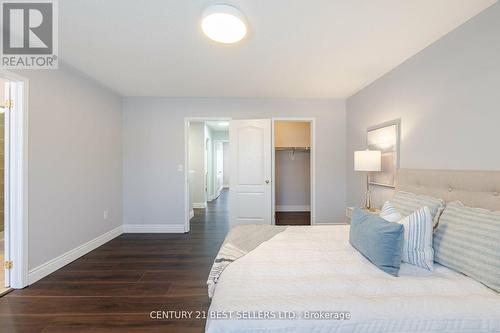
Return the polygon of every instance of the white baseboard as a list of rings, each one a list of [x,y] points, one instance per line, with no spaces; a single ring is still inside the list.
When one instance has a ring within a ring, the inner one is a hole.
[[[323,225],[327,226],[328,225],[341,225],[350,224],[348,223],[347,223],[346,219],[338,219],[334,220],[322,221],[317,221],[313,224],[318,226]]]
[[[278,212],[306,212],[311,210],[309,205],[278,205],[275,207],[275,211]]]
[[[200,209],[202,209],[207,208],[207,204],[206,202],[202,202],[198,203],[194,202],[193,204],[193,208]]]
[[[123,232],[126,233],[185,233],[185,224],[123,224]]]
[[[121,225],[97,237],[43,264],[29,271],[28,276],[28,283],[32,284],[68,264],[91,251],[115,238],[123,233],[123,226]]]
[[[190,211],[190,215],[189,219],[192,219],[194,216],[194,211],[192,208]]]

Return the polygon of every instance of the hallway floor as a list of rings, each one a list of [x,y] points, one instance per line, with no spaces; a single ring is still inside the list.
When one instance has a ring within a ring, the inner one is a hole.
[[[311,225],[310,218],[310,212],[276,212],[276,216],[275,223],[277,225],[288,226],[286,225],[291,226],[296,225],[294,226],[303,225]]]

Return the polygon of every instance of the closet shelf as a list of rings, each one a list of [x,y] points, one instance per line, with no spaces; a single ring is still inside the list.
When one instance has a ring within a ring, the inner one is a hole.
[[[275,150],[278,151],[294,151],[292,152],[299,151],[303,151],[307,152],[310,151],[310,147],[275,147]]]

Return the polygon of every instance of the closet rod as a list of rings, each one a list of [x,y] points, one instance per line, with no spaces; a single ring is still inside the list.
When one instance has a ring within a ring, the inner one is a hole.
[[[306,152],[310,151],[310,147],[275,147],[275,150],[278,151],[306,151]]]

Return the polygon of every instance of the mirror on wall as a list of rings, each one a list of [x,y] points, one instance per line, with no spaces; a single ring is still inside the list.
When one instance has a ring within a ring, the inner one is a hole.
[[[370,127],[367,130],[367,148],[370,150],[378,150],[382,152],[381,171],[369,173],[369,184],[388,187],[395,187],[395,181],[396,171],[399,165],[401,119],[391,121]]]

